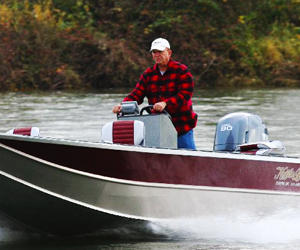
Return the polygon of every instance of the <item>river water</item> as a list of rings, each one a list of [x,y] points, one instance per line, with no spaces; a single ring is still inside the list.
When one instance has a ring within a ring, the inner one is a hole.
[[[139,249],[144,250],[154,249],[171,250],[175,249],[210,250],[228,249],[233,250],[248,250],[300,249],[300,215],[290,211],[283,211],[278,214],[250,221],[245,217],[238,221],[232,221],[228,218],[203,218],[199,220],[179,222],[172,222],[162,225],[149,225],[150,229],[159,234],[163,233],[166,237],[153,239],[133,234],[124,230],[123,237],[117,240],[106,240],[102,237],[95,236],[84,236],[73,238],[60,238],[25,232],[21,229],[8,227],[6,219],[0,213],[0,249],[47,249],[51,250],[56,249],[66,250],[73,249],[91,250],[96,249]],[[80,92],[12,93],[0,93],[0,132],[5,132],[14,127],[35,126],[40,128],[41,136],[97,141],[101,139],[101,129],[104,124],[117,118],[111,111],[114,105],[120,102],[128,90],[108,90],[95,93]],[[194,109],[199,115],[198,124],[194,131],[197,150],[212,150],[216,124],[221,117],[231,112],[249,112],[260,116],[268,128],[270,140],[279,140],[285,143],[287,156],[300,157],[300,89],[280,89],[239,89],[199,90],[195,92],[193,99]]]

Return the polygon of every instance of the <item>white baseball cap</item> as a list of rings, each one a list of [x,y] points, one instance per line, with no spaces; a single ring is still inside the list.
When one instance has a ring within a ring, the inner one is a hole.
[[[158,38],[156,39],[152,42],[150,52],[153,50],[155,50],[164,51],[166,47],[170,49],[170,45],[168,41],[166,39],[162,38]]]

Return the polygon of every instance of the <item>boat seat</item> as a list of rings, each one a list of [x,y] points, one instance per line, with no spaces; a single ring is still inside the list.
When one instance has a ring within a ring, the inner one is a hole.
[[[270,155],[275,153],[278,155],[284,155],[285,151],[285,146],[281,141],[275,140],[271,140],[273,141],[264,141],[260,142],[248,143],[242,144],[237,146],[235,150],[237,152],[249,154],[261,155],[260,154],[266,155]]]
[[[144,123],[140,121],[132,120],[128,120],[124,121],[117,121],[111,122],[102,127],[102,140],[105,142],[124,144],[133,145],[144,145],[145,134],[145,130]]]
[[[12,129],[7,132],[6,133],[6,134],[11,135],[19,135],[30,136],[39,137],[39,128],[35,127],[25,127],[21,128],[16,128]]]

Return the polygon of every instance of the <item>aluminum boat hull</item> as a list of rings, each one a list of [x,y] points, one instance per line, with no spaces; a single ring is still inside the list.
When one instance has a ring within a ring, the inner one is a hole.
[[[149,148],[101,143],[62,140],[58,139],[0,135],[0,210],[16,220],[35,229],[54,234],[70,234],[87,233],[99,230],[104,230],[134,223],[144,224],[150,221],[162,221],[172,219],[195,218],[203,216],[214,216],[223,215],[234,216],[239,213],[248,214],[268,214],[291,207],[300,209],[300,180],[299,175],[300,163],[299,159],[280,157],[259,156],[210,152]]]

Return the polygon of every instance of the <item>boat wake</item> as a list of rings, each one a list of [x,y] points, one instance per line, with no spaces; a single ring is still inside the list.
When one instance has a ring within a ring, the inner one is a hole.
[[[153,232],[158,235],[164,235],[171,240],[187,240],[191,241],[198,240],[204,240],[237,241],[247,243],[275,243],[300,242],[300,237],[299,233],[300,229],[300,212],[292,208],[288,210],[277,212],[276,214],[266,215],[251,215],[239,214],[233,218],[223,217],[208,217],[189,219],[181,219],[165,221],[162,223],[154,222],[149,224]]]
[[[76,240],[89,240],[94,239],[98,241],[102,239],[109,240],[127,240],[142,241],[146,240],[163,241],[198,241],[221,242],[236,242],[260,244],[285,243],[300,243],[300,212],[292,209],[278,212],[270,215],[259,215],[239,214],[233,218],[225,217],[209,217],[205,216],[192,219],[182,219],[147,222],[146,224],[134,223],[113,229],[101,231],[92,234],[76,236]],[[29,233],[19,229],[7,229],[0,217],[0,244],[35,241],[40,241],[49,237],[38,233]],[[56,237],[50,237],[53,240]]]

